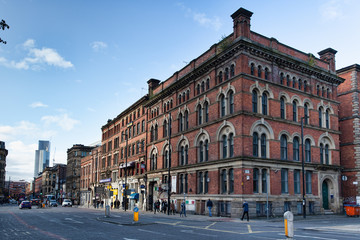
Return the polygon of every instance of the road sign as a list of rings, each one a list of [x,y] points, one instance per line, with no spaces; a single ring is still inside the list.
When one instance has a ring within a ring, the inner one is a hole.
[[[134,212],[138,212],[139,211],[138,207],[134,207]]]

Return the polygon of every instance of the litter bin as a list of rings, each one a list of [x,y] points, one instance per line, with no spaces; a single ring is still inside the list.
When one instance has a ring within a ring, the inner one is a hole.
[[[348,216],[354,216],[359,217],[360,215],[360,207],[359,205],[345,204],[344,205],[347,217]]]

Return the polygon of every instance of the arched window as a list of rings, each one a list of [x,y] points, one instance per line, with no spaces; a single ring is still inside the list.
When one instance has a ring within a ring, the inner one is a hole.
[[[307,162],[311,162],[311,143],[309,139],[306,139],[305,142],[305,161]]]
[[[209,157],[208,159],[209,153],[209,147],[208,140],[205,140],[204,144],[204,148],[205,152],[203,153],[205,153],[204,160],[207,161],[208,161]]]
[[[295,121],[296,123],[297,119],[297,102],[295,101],[293,101],[293,121]]]
[[[154,139],[155,141],[158,140],[158,125],[155,125],[154,132]]]
[[[223,158],[227,158],[227,139],[226,135],[223,135],[222,138],[222,156]]]
[[[321,86],[317,85],[316,89],[316,93],[319,97],[320,95],[320,87]]]
[[[290,86],[290,81],[291,83],[290,77],[288,74],[286,77],[286,85],[289,86]]]
[[[324,162],[324,146],[321,142],[320,144],[320,163],[323,164]]]
[[[185,146],[181,146],[180,150],[180,154],[179,152],[180,155],[179,157],[180,159],[180,165],[185,165]]]
[[[253,191],[254,193],[258,193],[259,191],[259,169],[255,168],[253,170]]]
[[[210,80],[211,79],[207,78],[206,83],[206,89],[207,91],[210,87]]]
[[[179,132],[182,132],[183,130],[183,117],[181,112],[179,115],[178,122],[180,123],[178,124]]]
[[[222,83],[223,79],[223,75],[222,71],[220,71],[218,77],[218,82],[221,83]]]
[[[252,106],[253,112],[257,113],[258,112],[257,108],[258,110],[258,96],[257,91],[253,90],[252,93]]]
[[[230,133],[229,136],[229,157],[233,157],[234,153],[234,144],[233,133]]]
[[[227,176],[226,169],[223,169],[221,172],[221,192],[222,194],[226,194],[227,192]]]
[[[259,136],[258,138],[258,133],[254,132],[256,133],[253,133],[253,155],[254,157],[258,157],[259,156],[258,151],[258,142]]]
[[[186,144],[185,149],[185,163],[187,166],[188,162],[188,147]]]
[[[205,102],[204,105],[204,116],[205,114],[204,118],[205,122],[208,122],[209,118],[209,106],[208,102]]]
[[[197,93],[198,96],[200,93],[200,84],[198,84],[196,89]]]
[[[304,92],[307,92],[308,90],[308,88],[307,81],[304,81]]]
[[[293,160],[295,161],[299,161],[299,139],[298,137],[294,137],[293,142]]]
[[[190,90],[187,90],[186,93],[186,97],[188,101],[190,97]],[[171,109],[172,107],[172,99],[171,101]]]
[[[157,154],[153,151],[150,157],[150,170],[156,170],[157,168]]]
[[[322,127],[322,119],[323,111],[322,107],[320,107],[318,112],[319,116],[319,127]]]
[[[198,175],[198,179],[199,177],[198,182],[199,184],[198,189],[198,193],[201,194],[203,193],[203,183],[204,181],[203,176],[203,172],[199,172]]]
[[[261,173],[262,181],[262,186],[261,184],[262,188],[262,193],[267,193],[267,169],[262,169]]]
[[[235,74],[235,65],[233,64],[231,64],[230,69],[230,77],[233,77]]]
[[[163,137],[167,137],[168,135],[168,124],[166,120],[165,119],[163,126]]]
[[[293,77],[292,82],[292,87],[295,88],[296,86],[296,81],[295,77]]]
[[[234,171],[231,167],[231,169],[229,169],[229,193],[233,193],[234,191]]]
[[[205,90],[205,83],[203,81],[201,84],[201,92],[204,92]]]
[[[258,77],[261,78],[262,73],[262,69],[260,65],[258,67]]]
[[[267,115],[268,111],[268,105],[267,94],[264,92],[262,95],[262,114]]]
[[[280,84],[283,85],[284,83],[284,75],[282,72],[280,75]]]
[[[330,127],[330,121],[329,110],[326,110],[325,114],[325,118],[326,128],[329,129]]]
[[[208,172],[206,171],[204,176],[205,184],[204,183],[205,186],[204,193],[208,193]]]
[[[264,75],[265,80],[268,80],[269,78],[269,69],[267,68],[265,68],[265,73],[264,71],[265,77]]]
[[[226,112],[225,97],[224,95],[221,95],[220,100],[220,117],[224,117]]]
[[[186,100],[185,96],[185,92],[183,92],[182,95],[183,102],[187,101]]]
[[[261,136],[261,156],[262,158],[266,158],[266,136],[267,135],[263,134]]]
[[[282,97],[280,99],[280,117],[283,119],[287,118],[286,117],[285,112],[286,114],[285,109],[285,99],[286,98]]]
[[[330,98],[330,89],[328,87],[326,92],[328,92],[326,94],[327,98]]]
[[[281,160],[287,160],[287,139],[286,135],[282,135],[281,138]]]
[[[203,143],[204,142],[200,141],[199,146],[199,162],[203,162],[204,158],[204,154]]]
[[[325,89],[326,88],[322,87],[322,97],[326,96],[325,95]]]
[[[202,113],[203,115],[201,105],[198,105],[197,109],[198,119],[198,125],[201,125],[202,123]]]
[[[225,75],[224,73],[225,77],[224,75],[225,80],[228,80],[229,78],[229,68],[225,68]]]
[[[151,126],[150,131],[150,141],[153,142],[154,140],[154,128],[155,127]]]
[[[234,96],[233,91],[230,91],[228,95],[229,109],[229,113],[232,114],[234,113]]]
[[[300,78],[298,81],[298,89],[301,90],[302,88],[302,81]]]
[[[329,164],[330,163],[329,152],[329,146],[327,143],[325,146],[325,164]]]
[[[255,71],[254,67],[255,69],[254,63],[252,63],[250,68],[251,72],[250,71],[251,75],[254,75],[255,74],[254,70]]]
[[[142,124],[141,131],[144,132],[145,132],[145,120],[142,120]]]
[[[189,127],[189,118],[188,120],[189,115],[188,111],[185,111],[184,116],[184,124],[185,124],[184,128],[186,131]]]
[[[163,166],[165,167],[163,168],[168,168],[169,167],[168,163],[169,165],[169,152],[170,151],[166,150],[163,157],[164,161]]]
[[[305,119],[304,117],[305,121],[305,125],[308,125],[309,119],[309,114],[308,105],[307,102],[304,106],[304,115]]]

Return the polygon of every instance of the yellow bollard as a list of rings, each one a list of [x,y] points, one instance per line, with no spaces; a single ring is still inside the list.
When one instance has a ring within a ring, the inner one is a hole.
[[[138,207],[135,207],[134,210],[134,215],[133,219],[136,223],[139,219],[138,212],[139,211]]]
[[[285,236],[289,239],[293,239],[294,235],[293,217],[293,214],[289,211],[288,211],[284,213],[284,222],[285,232]]]

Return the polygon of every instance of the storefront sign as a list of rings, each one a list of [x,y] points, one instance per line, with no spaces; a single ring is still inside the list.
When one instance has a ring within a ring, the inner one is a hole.
[[[107,178],[109,179],[102,179],[98,182],[102,183],[111,182],[111,178]]]

